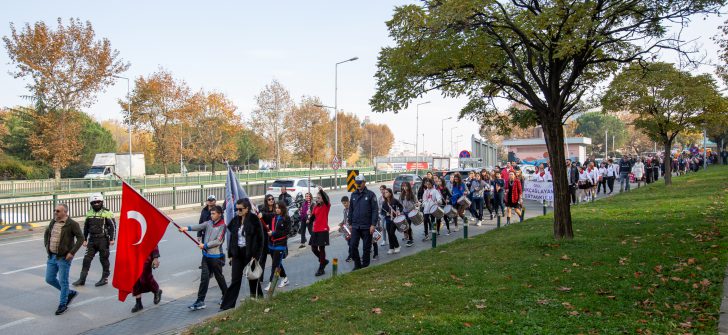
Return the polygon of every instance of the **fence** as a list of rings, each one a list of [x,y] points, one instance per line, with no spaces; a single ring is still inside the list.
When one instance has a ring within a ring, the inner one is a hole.
[[[53,179],[8,181],[0,181],[0,197],[11,197],[23,195],[37,195],[64,194],[98,191],[108,191],[121,187],[121,182],[115,179],[78,179],[71,178],[63,179],[58,185]],[[146,176],[142,178],[132,180],[131,183],[135,188],[168,187],[208,184],[225,181],[226,174],[224,171],[218,174],[187,176],[171,175],[167,177],[161,176]],[[261,171],[237,173],[239,181],[251,181],[289,177],[307,177],[310,170],[301,170],[299,171]],[[316,170],[311,173],[316,176],[330,174],[334,174],[334,170]],[[354,168],[363,172],[374,170],[370,167],[365,168]]]
[[[83,217],[89,209],[88,193],[80,194],[59,195],[55,194],[46,199],[0,204],[0,232],[14,228],[18,230],[27,226],[36,227],[35,223],[47,223],[53,218],[53,210],[58,203],[68,204],[70,217]],[[209,185],[202,184],[198,185],[166,187],[153,189],[140,189],[145,198],[158,208],[176,209],[185,206],[202,206],[208,195],[214,195],[219,199],[224,199],[225,188],[222,184]],[[240,182],[250,197],[265,196],[270,180]],[[121,208],[121,193],[118,189],[104,194],[105,206],[115,213],[119,213]],[[393,180],[399,173],[392,172],[386,173],[366,172],[367,178],[370,182],[379,182]],[[326,189],[334,188],[336,179],[334,176],[319,176],[311,180],[316,184]],[[346,175],[340,174],[339,185],[346,188]]]

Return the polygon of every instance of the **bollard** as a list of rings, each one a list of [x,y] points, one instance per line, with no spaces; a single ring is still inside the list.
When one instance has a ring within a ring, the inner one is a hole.
[[[463,227],[463,235],[464,235],[463,237],[464,239],[468,239],[468,224],[464,224]]]
[[[338,258],[333,258],[332,263],[332,277],[336,277],[337,276],[338,268]]]
[[[276,268],[274,272],[274,278],[270,285],[270,287],[267,293],[268,293],[268,299],[270,300],[272,298],[273,294],[278,282],[280,275],[280,268]]]
[[[500,228],[501,226],[501,216],[499,215],[497,215],[497,228]]]
[[[519,222],[523,222],[523,220],[525,216],[525,206],[521,206],[521,215],[519,217]]]
[[[432,247],[433,249],[436,248],[437,244],[437,233],[433,230],[431,228],[431,235]]]
[[[546,215],[547,213],[547,209],[546,202],[547,201],[543,200],[543,215]]]

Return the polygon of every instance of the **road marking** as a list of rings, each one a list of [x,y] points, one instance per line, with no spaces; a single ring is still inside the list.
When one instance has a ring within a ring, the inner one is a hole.
[[[196,270],[188,270],[180,272],[179,272],[171,275],[174,277],[176,277],[184,275],[188,273],[194,272]]]
[[[2,325],[0,325],[0,330],[6,329],[23,323],[31,321],[35,319],[34,317],[28,317],[18,320]]]
[[[25,271],[34,269],[47,266],[45,265],[47,264],[41,264],[43,265],[39,265],[25,268],[11,271],[5,272],[1,274],[3,275],[7,275]]]
[[[3,246],[16,244],[30,242],[43,240],[43,238],[34,238],[36,239],[31,239],[19,241],[9,242],[4,243],[0,244],[0,247]]]

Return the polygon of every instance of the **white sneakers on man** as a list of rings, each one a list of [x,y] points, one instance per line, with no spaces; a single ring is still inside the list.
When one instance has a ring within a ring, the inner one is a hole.
[[[396,247],[394,250],[395,255],[396,254],[400,252],[400,247]]]
[[[288,281],[287,277],[283,277],[278,285],[278,288],[282,288],[288,285],[289,283],[289,279]]]

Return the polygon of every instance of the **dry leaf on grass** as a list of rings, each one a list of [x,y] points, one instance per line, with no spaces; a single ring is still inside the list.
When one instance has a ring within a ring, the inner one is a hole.
[[[405,282],[404,284],[403,282],[403,286],[408,287],[412,287],[413,285],[413,284],[409,282]]]
[[[568,260],[571,258],[567,255],[564,255],[559,259],[564,260]]]
[[[373,308],[372,308],[371,312],[374,314],[380,314],[382,313],[382,309],[377,307]]]
[[[472,327],[472,324],[471,324],[467,322],[466,322],[462,324],[465,326],[463,327]]]
[[[319,297],[317,296],[313,296],[310,300],[312,301],[310,302],[315,302],[319,300]]]
[[[477,304],[474,306],[478,309],[483,309],[487,307],[483,304]]]
[[[264,313],[266,313],[270,312],[271,308],[265,308],[264,311]]]
[[[568,292],[572,290],[572,288],[568,287],[567,287],[561,286],[563,287],[558,287],[557,290],[560,291],[564,292]]]

